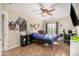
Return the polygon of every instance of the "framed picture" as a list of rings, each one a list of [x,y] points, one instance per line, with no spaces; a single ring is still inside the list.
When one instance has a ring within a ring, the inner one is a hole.
[[[19,31],[26,31],[27,29],[27,23],[25,19],[21,17],[19,17],[16,22],[17,25],[19,25]]]
[[[16,23],[12,21],[10,21],[9,24],[9,30],[15,30],[16,28]]]

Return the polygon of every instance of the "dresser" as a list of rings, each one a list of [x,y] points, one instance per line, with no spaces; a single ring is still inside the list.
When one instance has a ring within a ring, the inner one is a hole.
[[[30,44],[32,44],[31,34],[27,34],[25,35],[21,35],[20,38],[20,46],[22,47],[26,46]]]

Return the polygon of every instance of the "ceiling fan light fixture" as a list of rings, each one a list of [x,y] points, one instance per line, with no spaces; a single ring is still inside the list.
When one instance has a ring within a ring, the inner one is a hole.
[[[47,16],[48,14],[47,13],[43,13],[43,16]]]

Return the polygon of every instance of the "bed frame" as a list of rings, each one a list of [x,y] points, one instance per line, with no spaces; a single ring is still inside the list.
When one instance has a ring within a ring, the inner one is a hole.
[[[44,40],[45,39],[38,39],[40,38],[37,39],[32,37],[32,34],[31,36],[32,41],[33,40],[37,40],[39,43],[39,41],[47,43],[51,45],[51,50],[53,50],[53,45],[54,47],[53,43],[56,42],[59,37],[60,36],[55,37],[54,40],[55,41],[52,41],[48,39]]]

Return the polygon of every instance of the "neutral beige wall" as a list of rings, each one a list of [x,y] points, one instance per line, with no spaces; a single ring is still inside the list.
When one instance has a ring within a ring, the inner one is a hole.
[[[2,5],[0,3],[0,12],[2,9]]]
[[[18,31],[8,31],[8,48],[10,49],[20,45],[20,32]],[[24,18],[27,22],[27,30],[31,29],[30,28],[29,25],[35,23],[40,23],[38,22],[37,21],[30,18],[24,17],[23,15],[13,11],[9,10],[8,11],[8,19],[9,17],[8,21],[16,21],[19,16]]]
[[[79,37],[79,25],[74,28],[77,30],[77,34]]]
[[[55,19],[44,21],[43,22],[43,27],[45,30],[45,23],[51,23],[58,22],[59,25],[58,26],[59,35],[61,32],[62,34],[62,32],[64,28],[67,34],[67,31],[73,28],[73,25],[70,17],[66,17],[64,18],[59,19]],[[62,25],[62,26],[61,27],[61,25]]]
[[[18,30],[16,31],[17,30],[13,31],[8,30],[8,49],[10,49],[16,47],[20,45],[20,32]],[[16,21],[18,17],[19,15],[20,17],[20,15],[12,11],[8,10],[8,22],[11,21]]]
[[[16,21],[19,16],[23,18],[27,21],[27,30],[30,30],[30,24],[41,24],[41,21],[39,20],[35,20],[37,19],[32,18],[20,13],[13,11],[9,9],[8,10],[7,4],[0,4],[0,11],[6,12],[8,15],[8,22],[11,21]],[[10,49],[16,47],[20,45],[20,32],[18,31],[10,31],[9,29],[8,34],[8,49]],[[0,25],[0,33],[1,35],[2,30],[1,32],[1,26],[3,25]],[[1,16],[0,18],[0,22],[1,22]],[[0,35],[0,39],[2,36]],[[1,24],[2,23],[0,23],[0,24]],[[41,25],[40,26],[41,28]],[[5,28],[5,30],[6,30],[6,29]],[[7,38],[6,37],[6,39],[7,39]],[[5,41],[5,43],[6,43],[6,42]]]
[[[11,21],[16,21],[19,16],[23,18],[27,21],[27,31],[31,30],[30,29],[30,24],[40,24],[38,23],[42,24],[41,23],[40,19],[39,21],[30,17],[28,17],[24,15],[14,11],[10,10],[6,10],[4,9],[7,13],[8,11],[8,22]],[[9,29],[8,34],[8,49],[10,49],[16,47],[20,45],[20,32],[18,31],[10,31]],[[41,25],[40,26],[41,28]]]
[[[36,20],[32,18],[28,18],[27,23],[27,31],[31,31],[30,23],[31,24],[40,24],[40,28],[42,28],[42,21],[40,20]]]

